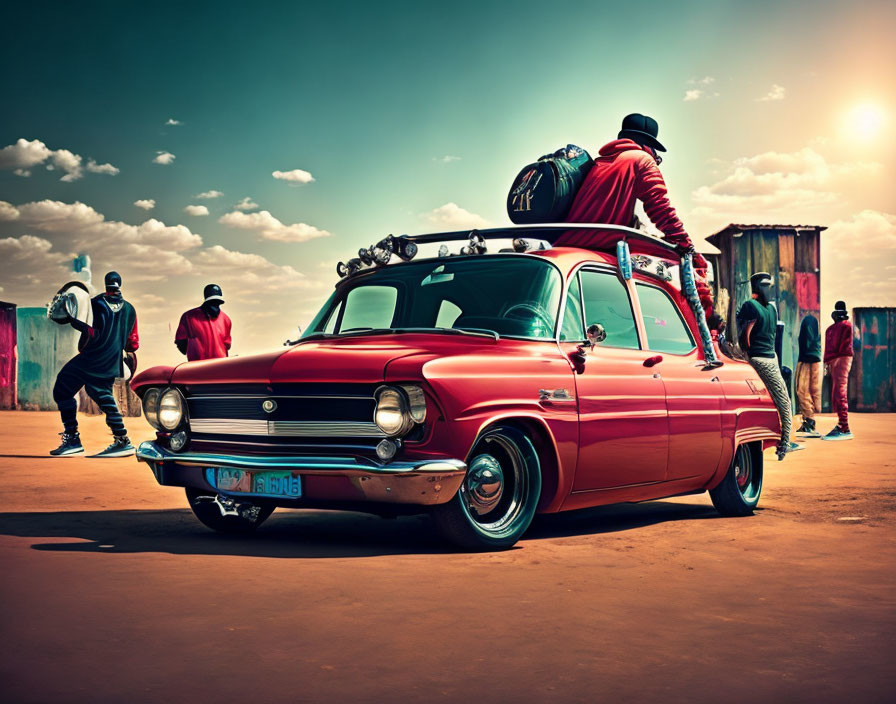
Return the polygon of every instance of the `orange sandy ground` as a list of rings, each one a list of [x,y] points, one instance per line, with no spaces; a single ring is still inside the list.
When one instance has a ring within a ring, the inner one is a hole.
[[[747,519],[718,519],[706,495],[540,518],[515,550],[490,554],[458,554],[445,549],[423,518],[382,519],[349,513],[278,511],[252,539],[219,537],[195,522],[180,490],[158,486],[147,468],[131,458],[118,460],[52,459],[42,455],[57,443],[56,414],[4,412],[0,414],[0,557],[2,561],[0,699],[10,702],[507,702],[884,702],[896,698],[894,495],[896,424],[892,415],[853,415],[856,441],[835,443],[816,441],[782,463],[768,462],[761,512]],[[86,418],[81,428],[89,451],[105,447],[107,435],[101,418]],[[151,435],[142,420],[128,419],[133,437]],[[825,431],[834,423],[829,415],[818,422]]]

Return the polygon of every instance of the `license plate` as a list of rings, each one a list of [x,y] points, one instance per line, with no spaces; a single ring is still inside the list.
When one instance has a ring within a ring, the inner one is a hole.
[[[251,471],[227,468],[210,468],[206,470],[208,482],[221,491],[231,493],[239,493],[252,495],[297,498],[302,496],[301,476],[293,476],[292,471],[284,470]]]

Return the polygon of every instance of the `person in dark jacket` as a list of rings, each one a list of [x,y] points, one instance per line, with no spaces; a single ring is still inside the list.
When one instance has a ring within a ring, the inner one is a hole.
[[[179,351],[187,356],[188,361],[212,359],[227,357],[232,343],[231,332],[231,318],[219,308],[225,303],[221,288],[216,284],[209,284],[204,289],[203,294],[204,300],[201,306],[187,311],[182,315],[175,336],[175,343]]]
[[[105,292],[91,299],[92,325],[71,317],[67,322],[80,332],[79,353],[62,367],[56,379],[53,395],[59,409],[64,428],[61,445],[49,454],[55,456],[67,456],[84,453],[78,430],[76,395],[82,387],[103,412],[113,435],[113,443],[95,457],[121,457],[135,454],[113,394],[114,378],[123,376],[124,352],[134,353],[139,347],[136,313],[132,305],[121,297],[121,275],[113,271],[105,275]]]
[[[678,248],[679,255],[693,253],[698,293],[707,318],[711,317],[713,304],[711,293],[706,280],[708,265],[704,257],[695,251],[692,242],[669,199],[667,188],[659,168],[662,159],[658,153],[667,151],[658,139],[658,123],[653,118],[636,113],[625,116],[617,139],[600,148],[599,155],[576,195],[567,218],[571,223],[598,223],[631,226],[635,219],[635,205],[637,200],[641,201],[650,220],[663,234],[663,238]],[[576,239],[587,237],[587,233],[572,232],[556,243],[576,246]]]
[[[786,453],[803,449],[802,445],[790,441],[792,418],[790,395],[780,369],[775,350],[775,343],[778,317],[776,308],[768,297],[772,282],[771,275],[766,272],[759,272],[750,277],[752,298],[744,303],[739,310],[736,319],[749,360],[768,390],[778,411],[782,429],[781,437],[777,449],[777,458],[782,461]]]
[[[848,379],[853,359],[853,327],[848,315],[844,301],[837,301],[832,315],[833,323],[826,329],[825,338],[824,363],[826,368],[826,373],[830,373],[832,381],[832,407],[838,416],[838,425],[822,438],[826,440],[849,440],[854,438],[848,424]]]
[[[802,419],[801,427],[797,430],[797,434],[809,437],[821,437],[816,428],[815,414],[821,412],[821,388],[822,384],[821,363],[821,341],[818,322],[814,315],[808,314],[801,321],[798,339],[799,351],[796,372],[796,392]]]

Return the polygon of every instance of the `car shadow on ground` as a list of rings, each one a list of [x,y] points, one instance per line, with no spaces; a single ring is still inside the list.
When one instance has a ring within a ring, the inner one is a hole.
[[[65,539],[36,542],[31,548],[42,551],[120,553],[160,552],[174,554],[246,556],[280,558],[331,558],[410,554],[437,554],[454,552],[453,548],[440,538],[424,515],[386,519],[359,513],[320,511],[279,511],[252,536],[219,535],[201,526],[188,509],[163,510],[112,510],[0,514],[0,535],[45,539]],[[643,504],[615,505],[537,518],[518,548],[533,540],[600,534],[636,529],[665,522],[711,518],[717,515],[710,506],[657,501]]]

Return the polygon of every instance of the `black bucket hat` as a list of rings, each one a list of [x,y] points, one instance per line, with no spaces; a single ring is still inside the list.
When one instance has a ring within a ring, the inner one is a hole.
[[[618,135],[618,139],[630,138],[637,142],[651,147],[658,151],[666,151],[665,147],[657,140],[658,130],[658,124],[656,120],[650,117],[637,113],[626,115],[622,122],[622,127]]]

